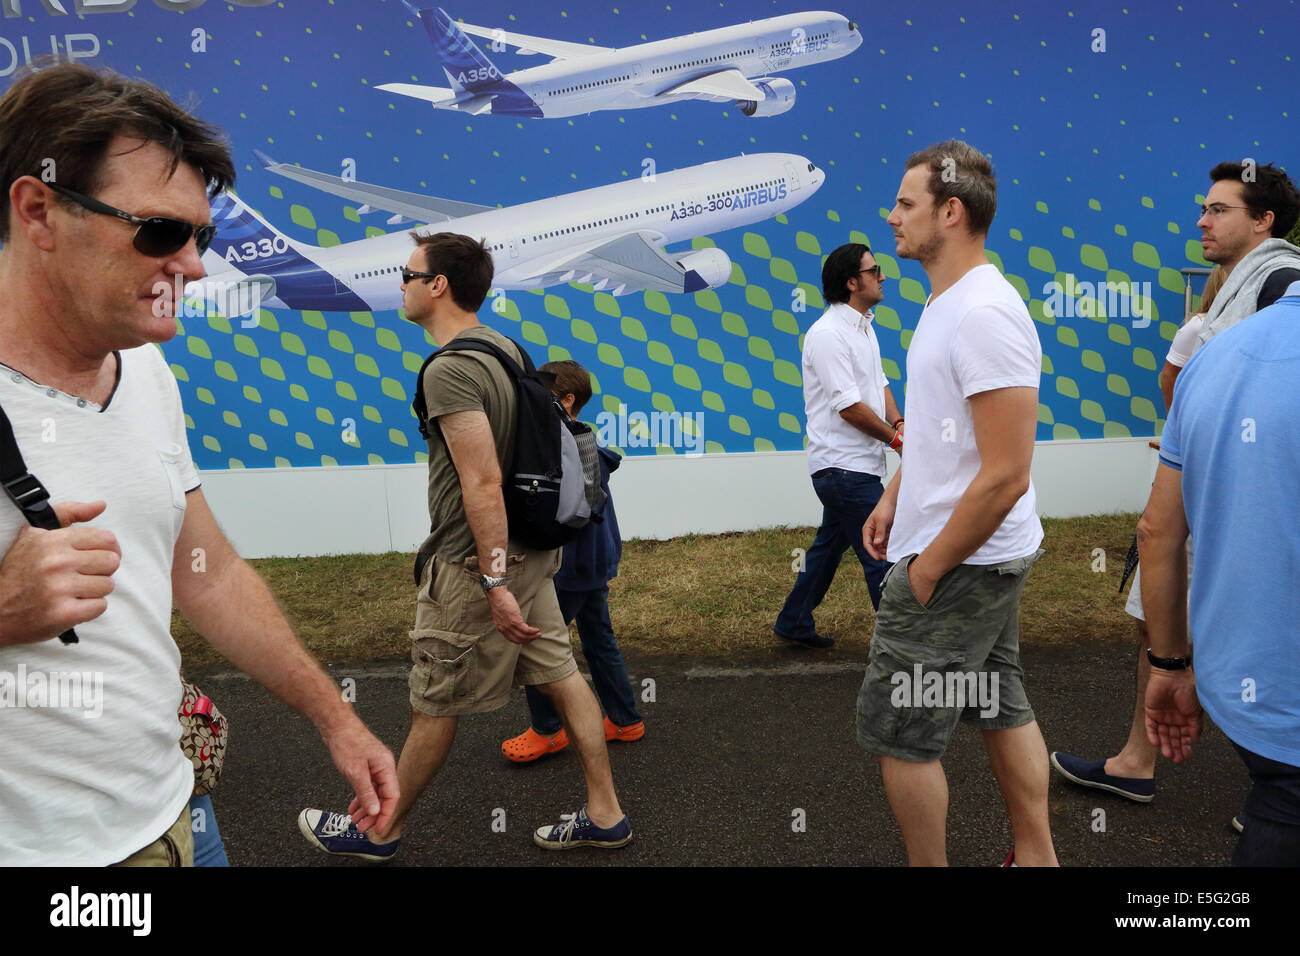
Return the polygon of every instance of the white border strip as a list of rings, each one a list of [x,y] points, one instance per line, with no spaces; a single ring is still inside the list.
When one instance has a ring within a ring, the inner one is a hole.
[[[205,496],[236,549],[246,558],[414,551],[427,535],[427,467],[422,464],[203,471],[201,475]],[[610,481],[623,538],[665,539],[689,533],[715,533],[772,527],[817,525],[822,509],[811,488],[803,451],[777,452],[628,457]],[[1032,470],[1040,516],[1055,517],[1141,511],[1145,506],[1157,459],[1148,437],[1038,442]],[[891,476],[899,460],[890,452]]]

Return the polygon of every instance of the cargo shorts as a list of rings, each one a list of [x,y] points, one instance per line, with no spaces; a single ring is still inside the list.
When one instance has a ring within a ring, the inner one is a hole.
[[[115,867],[194,867],[194,846],[190,807],[187,801],[177,819],[166,832],[148,845],[121,861],[111,865]]]
[[[928,605],[921,605],[910,585],[908,568],[917,555],[910,555],[895,563],[886,577],[870,651],[870,662],[857,700],[857,740],[869,752],[915,762],[940,760],[960,719],[971,720],[982,730],[1009,729],[1030,723],[1035,718],[1024,691],[1018,640],[1018,604],[1030,569],[1042,550],[1031,555],[994,565],[959,565],[940,578]]]
[[[546,684],[563,679],[577,670],[569,639],[568,626],[561,613],[552,578],[560,567],[562,551],[520,550],[507,555],[506,585],[515,597],[525,622],[543,632],[535,640],[522,644],[512,643],[496,629],[488,600],[480,586],[477,556],[453,562],[435,554],[423,567],[416,605],[415,626],[411,632],[413,665],[408,679],[411,707],[430,716],[454,716],[495,710],[506,704],[513,686]]]

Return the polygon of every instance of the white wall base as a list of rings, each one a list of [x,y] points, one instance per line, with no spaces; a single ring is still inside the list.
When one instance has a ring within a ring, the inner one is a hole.
[[[427,535],[427,468],[421,464],[408,465],[204,471],[201,476],[207,500],[234,546],[244,558],[414,551]],[[610,481],[624,538],[666,539],[688,533],[714,533],[780,526],[817,525],[822,509],[811,488],[803,451],[685,456],[657,456],[626,459]],[[1040,516],[1051,517],[1142,511],[1145,506],[1157,458],[1147,438],[1041,441],[1036,448],[1032,472]],[[899,459],[890,453],[891,477]]]

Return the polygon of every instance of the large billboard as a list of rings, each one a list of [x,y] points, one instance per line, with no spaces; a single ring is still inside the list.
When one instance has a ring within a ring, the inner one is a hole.
[[[203,469],[406,463],[425,457],[409,406],[415,373],[434,344],[396,310],[412,227],[463,230],[491,244],[499,278],[480,317],[528,347],[537,361],[571,356],[593,371],[597,392],[583,417],[607,425],[601,436],[627,455],[793,450],[803,447],[800,337],[822,312],[821,259],[844,241],[868,242],[885,268],[887,298],[876,310],[877,335],[895,394],[904,395],[906,347],[925,300],[925,277],[916,262],[897,259],[886,217],[910,152],[954,136],[990,154],[999,178],[999,207],[988,241],[989,255],[1026,300],[1044,348],[1038,439],[1157,435],[1164,417],[1155,376],[1184,311],[1184,267],[1203,265],[1196,222],[1211,166],[1224,159],[1288,163],[1296,147],[1291,86],[1294,6],[1221,2],[1092,3],[1083,8],[940,0],[919,7],[846,1],[822,12],[789,0],[739,4],[605,3],[408,5],[398,0],[186,0],[1,0],[0,85],[39,54],[78,58],[155,82],[228,132],[240,173],[236,191],[213,202],[219,234],[165,354],[182,387],[195,460]]]

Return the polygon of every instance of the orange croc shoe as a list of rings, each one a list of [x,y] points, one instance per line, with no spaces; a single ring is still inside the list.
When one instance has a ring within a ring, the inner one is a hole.
[[[502,753],[511,761],[517,763],[527,763],[549,754],[558,753],[570,744],[564,728],[554,735],[548,736],[539,734],[531,726],[522,734],[502,743]]]
[[[605,733],[607,741],[619,740],[629,742],[641,739],[645,734],[644,721],[639,721],[634,724],[625,726],[617,726],[606,716],[604,722]]]

